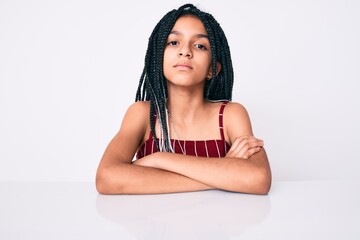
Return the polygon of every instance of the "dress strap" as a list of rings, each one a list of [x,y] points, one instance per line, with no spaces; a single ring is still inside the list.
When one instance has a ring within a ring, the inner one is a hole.
[[[221,137],[222,138],[220,139],[225,141],[224,131],[223,126],[223,115],[224,109],[226,105],[228,102],[229,101],[224,101],[220,108],[219,113],[219,128]]]

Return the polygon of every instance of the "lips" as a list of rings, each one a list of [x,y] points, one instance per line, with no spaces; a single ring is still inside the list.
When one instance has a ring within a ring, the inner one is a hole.
[[[186,63],[177,63],[177,64],[173,66],[175,68],[181,70],[191,70],[193,69],[192,66]]]

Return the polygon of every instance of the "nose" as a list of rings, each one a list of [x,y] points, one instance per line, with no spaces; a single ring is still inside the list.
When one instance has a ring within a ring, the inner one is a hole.
[[[181,57],[184,57],[182,56],[190,58],[192,57],[192,53],[189,47],[183,46],[183,47],[179,49],[179,51],[178,55]]]

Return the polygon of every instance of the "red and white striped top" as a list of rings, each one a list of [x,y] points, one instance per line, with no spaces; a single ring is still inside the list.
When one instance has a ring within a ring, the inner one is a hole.
[[[223,126],[223,112],[225,107],[228,102],[223,102],[220,108],[219,113],[219,128],[221,139],[215,140],[186,140],[170,139],[173,146],[175,153],[183,154],[187,155],[203,157],[225,157],[231,146],[225,140]],[[151,132],[150,131],[149,139],[145,142],[139,147],[136,155],[136,159],[139,159],[143,157],[151,154],[157,152],[156,145]]]

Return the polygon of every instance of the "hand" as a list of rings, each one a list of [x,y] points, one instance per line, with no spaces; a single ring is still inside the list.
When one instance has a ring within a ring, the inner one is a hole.
[[[156,161],[154,161],[158,158],[154,157],[159,154],[153,153],[155,154],[148,155],[133,162],[134,165],[137,165],[147,167],[155,167],[156,165]]]
[[[258,139],[253,136],[243,136],[245,137],[240,137],[236,138],[229,151],[226,155],[226,157],[240,158],[247,159],[249,158],[256,153],[260,151],[261,147],[265,146],[264,145],[263,140]]]

